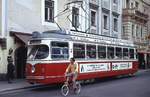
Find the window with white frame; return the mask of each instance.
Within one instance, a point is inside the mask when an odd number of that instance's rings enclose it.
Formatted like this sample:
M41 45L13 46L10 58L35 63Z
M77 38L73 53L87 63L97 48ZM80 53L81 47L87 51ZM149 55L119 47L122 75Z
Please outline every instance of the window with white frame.
M96 26L96 11L91 10L91 26Z
M136 37L138 37L139 39L140 35L140 26L138 24L136 27Z
M118 18L114 18L114 19L113 23L114 21L113 26L113 30L117 32L118 32Z
M126 8L129 8L130 6L130 0L126 0Z
M137 8L139 8L139 4L136 0L135 3L135 8L139 9Z
M141 25L141 38L143 38L143 27Z
M45 0L45 21L48 22L52 22L53 24L54 20L54 1L52 0Z
M72 26L76 28L79 28L79 9L75 7L73 7L72 10Z
M113 0L114 5L115 4L118 4L118 0Z
M108 16L107 15L103 15L103 21L104 19L103 25L104 29L108 30Z
M131 8L134 8L134 5L132 1L131 4Z
M132 24L132 37L134 37L134 28L135 28L134 24Z

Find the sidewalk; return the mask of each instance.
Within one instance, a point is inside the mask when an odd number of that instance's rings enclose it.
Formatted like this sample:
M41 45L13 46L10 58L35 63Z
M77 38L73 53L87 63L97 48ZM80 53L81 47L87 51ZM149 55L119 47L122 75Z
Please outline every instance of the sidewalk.
M25 79L17 79L13 81L14 82L10 84L6 81L0 81L0 94L2 92L16 90L30 88L41 86L43 85L36 85L38 84L33 85L28 83ZM140 70L136 73L149 72L150 70L150 69L145 69L147 70Z
M27 83L28 82L24 79L16 79L11 83L6 82L8 81L0 81L0 94L2 92L15 90L22 89L29 88L37 86L40 86L38 85L34 85Z
M150 69L141 69L140 71L139 69L137 73L148 72L150 72Z

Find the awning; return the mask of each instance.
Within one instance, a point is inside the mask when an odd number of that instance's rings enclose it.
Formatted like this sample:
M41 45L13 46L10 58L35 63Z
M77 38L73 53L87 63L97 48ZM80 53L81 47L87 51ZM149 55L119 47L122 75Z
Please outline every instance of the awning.
M32 36L32 34L19 32L12 32L11 30L10 35L11 35L17 38L23 42L23 44L24 42L26 46L27 45L29 40Z

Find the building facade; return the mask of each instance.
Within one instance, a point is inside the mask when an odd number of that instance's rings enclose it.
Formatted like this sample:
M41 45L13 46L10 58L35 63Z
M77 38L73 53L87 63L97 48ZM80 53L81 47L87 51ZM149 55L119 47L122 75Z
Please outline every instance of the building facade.
M27 55L27 47L26 49L28 39L31 37L31 33L35 31L41 32L49 30L55 30L57 29L73 31L78 34L86 33L90 34L99 35L106 37L121 38L121 34L122 28L121 30L122 20L122 0L1 0L0 3L0 58L0 76L4 78L5 75L7 71L7 60L8 50L11 48L15 49L13 55L14 59L14 63L16 68L16 77L19 78L23 78L25 75L25 67Z
M149 55L150 57L149 46L149 38L148 40L149 32L148 27L149 15L148 15L150 6L144 3L143 0L123 0L123 29L122 38L124 39L133 41L136 46L137 46L139 62L140 63L139 67L142 68L146 68L150 67L150 61L149 63L150 58Z

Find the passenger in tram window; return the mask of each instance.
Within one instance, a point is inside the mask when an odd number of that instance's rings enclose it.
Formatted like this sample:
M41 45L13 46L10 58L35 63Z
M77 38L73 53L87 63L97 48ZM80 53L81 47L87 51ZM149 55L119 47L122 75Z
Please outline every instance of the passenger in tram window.
M129 59L129 56L124 56L124 59Z
M87 54L86 58L89 59L90 58Z
M115 55L114 59L119 59L119 57Z

